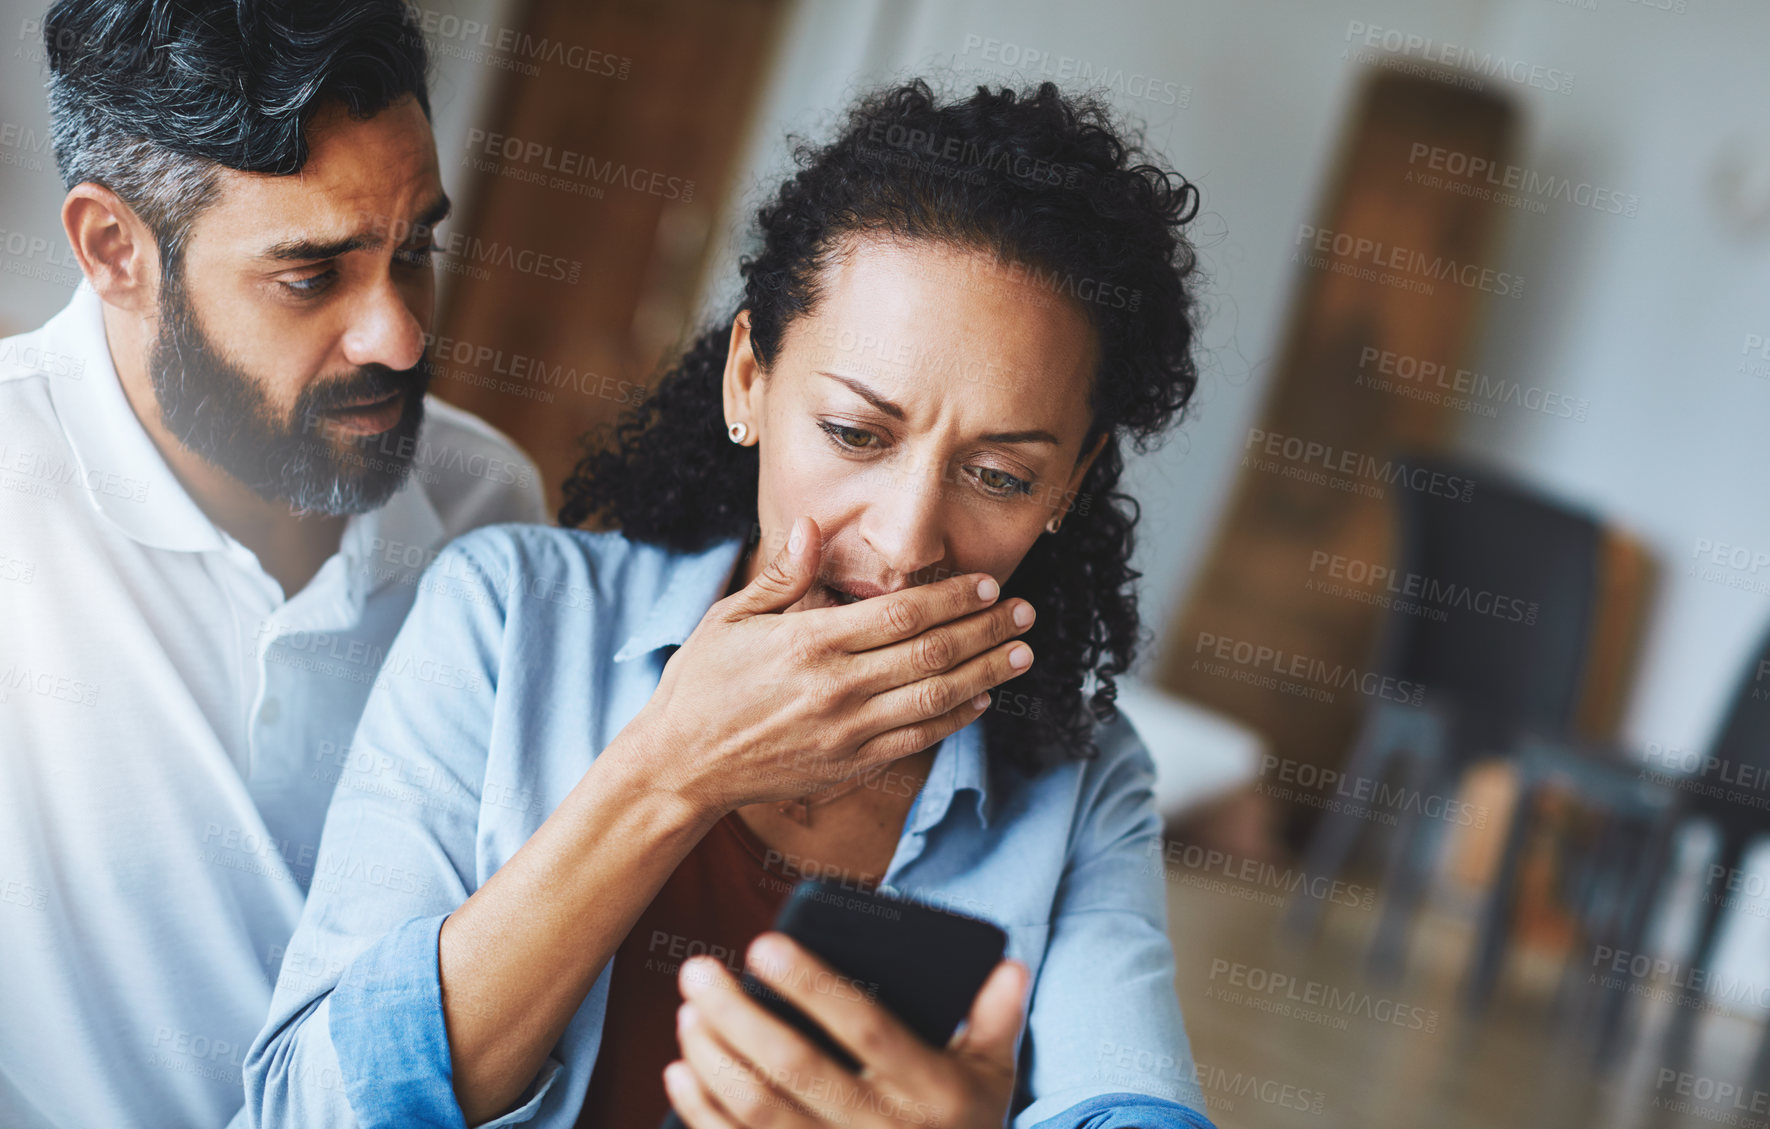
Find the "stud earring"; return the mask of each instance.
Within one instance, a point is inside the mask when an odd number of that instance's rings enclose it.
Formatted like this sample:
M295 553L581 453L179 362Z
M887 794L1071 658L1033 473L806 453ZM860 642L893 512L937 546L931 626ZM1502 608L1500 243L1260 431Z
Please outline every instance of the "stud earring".
M1059 531L1062 521L1060 516L1053 516L1044 526L1046 533L1055 534Z
M732 443L743 445L749 434L748 424L741 422L733 422L728 427L728 435Z

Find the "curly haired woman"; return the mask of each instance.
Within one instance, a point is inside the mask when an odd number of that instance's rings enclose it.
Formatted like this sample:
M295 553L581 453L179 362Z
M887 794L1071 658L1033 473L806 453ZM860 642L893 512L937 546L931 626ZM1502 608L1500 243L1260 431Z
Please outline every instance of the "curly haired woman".
M1193 255L1181 232L1198 205L1192 185L1151 163L1101 104L1045 86L944 101L915 81L862 99L833 143L798 150L799 169L759 212L760 248L743 262L740 308L698 338L603 449L590 450L568 484L560 529L505 525L463 536L434 563L369 701L327 819L312 894L283 964L271 1017L247 1060L248 1114L255 1124L654 1126L670 1107L692 1128L926 1125L1066 1129L1207 1125L1174 989L1150 759L1112 702L1139 640L1129 557L1137 506L1118 490L1125 444L1147 445L1177 418L1195 386ZM948 1047L923 1044L863 992L820 990L834 974L768 925L795 880L803 875L926 901L997 921L1010 943ZM746 965L816 1019L862 1066L851 1074L736 988Z

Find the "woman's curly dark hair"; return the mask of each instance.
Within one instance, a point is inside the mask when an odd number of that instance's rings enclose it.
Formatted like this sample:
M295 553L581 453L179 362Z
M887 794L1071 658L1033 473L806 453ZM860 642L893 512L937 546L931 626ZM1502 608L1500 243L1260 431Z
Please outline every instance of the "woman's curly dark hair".
M1179 230L1198 212L1198 190L1178 174L1148 162L1140 136L1118 127L1103 100L1065 95L1051 82L1019 93L980 87L969 98L942 102L922 80L871 93L852 107L840 135L826 146L797 145L797 171L757 213L762 246L740 266L753 350L764 373L773 366L788 326L818 303L824 268L858 235L929 242L988 252L1075 298L1096 331L1099 365L1090 395L1092 420L1083 451L1104 431L1106 439L1058 533L1041 535L1003 590L1031 601L1040 614L1025 637L1040 661L996 691L990 749L1033 771L1047 749L1092 756L1091 726L1114 717L1115 677L1128 669L1141 638L1130 558L1139 506L1119 488L1126 438L1141 452L1178 418L1196 386L1194 252ZM759 461L756 449L726 442L721 390L732 315L706 328L642 403L621 420L607 446L590 445L565 486L559 524L573 528L598 517L633 539L691 552L724 538L755 535ZM1091 670L1097 686L1084 700L1085 678Z

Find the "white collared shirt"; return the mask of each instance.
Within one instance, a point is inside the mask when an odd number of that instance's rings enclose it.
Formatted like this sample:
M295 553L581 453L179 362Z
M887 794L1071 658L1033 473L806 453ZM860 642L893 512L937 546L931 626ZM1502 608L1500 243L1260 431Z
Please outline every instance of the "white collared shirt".
M385 507L348 520L339 549L291 599L246 547L213 524L180 485L130 408L108 354L100 299L84 284L62 312L38 331L0 341L0 1124L9 1127L223 1126L242 1105L241 1063L266 1014L282 955L312 878L324 814L363 704L413 600L419 573L450 538L486 523L545 520L536 468L509 440L476 418L430 397L410 479ZM419 657L407 675L445 683L460 674L447 655Z

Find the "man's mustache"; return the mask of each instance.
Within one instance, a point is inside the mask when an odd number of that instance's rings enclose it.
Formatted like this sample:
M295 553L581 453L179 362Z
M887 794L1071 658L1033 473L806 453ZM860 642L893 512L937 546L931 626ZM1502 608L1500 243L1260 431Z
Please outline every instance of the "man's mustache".
M297 410L297 418L306 418L309 414L329 412L349 405L384 399L402 391L414 397L423 395L430 382L432 374L427 358L423 360L408 370L394 370L386 366L375 364L363 366L352 373L317 383L303 391Z

